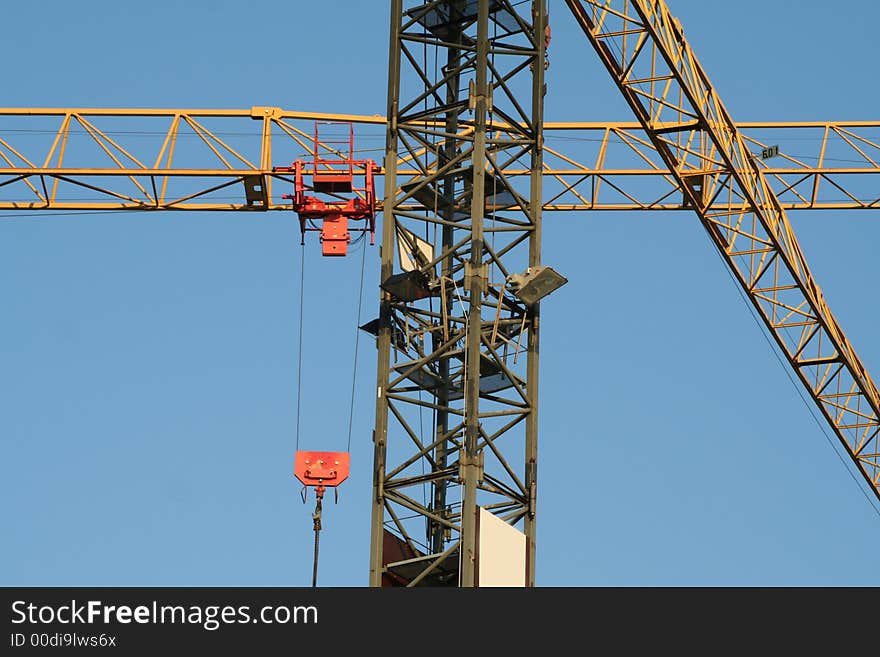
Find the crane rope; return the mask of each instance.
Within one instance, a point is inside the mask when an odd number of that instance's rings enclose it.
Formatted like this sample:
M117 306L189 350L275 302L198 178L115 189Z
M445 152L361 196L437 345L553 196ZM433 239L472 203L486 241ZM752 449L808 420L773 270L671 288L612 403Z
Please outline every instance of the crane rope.
M320 531L322 527L321 522L323 489L319 489L316 498L316 507L312 516L313 520L314 538L314 549L312 579L312 588L317 587L317 578L319 555L319 543Z
M872 510L880 517L880 509L865 489L863 484L853 472L851 467L841 454L839 448L828 432L825 425L817 416L814 405L810 403L803 391L802 387L795 379L790 367L784 362L765 325L759 318L748 298L718 251L713 248L712 250L717 256L729 278L733 282L741 300L770 348L773 355L806 408L814 422L854 483L865 498ZM711 238L705 234L707 240L711 243Z
M361 257L360 279L358 295L358 303L357 316L355 326L355 339L351 393L348 428L348 434L346 451L350 452L351 448L351 443L353 419L357 372L360 330L364 283L365 260L366 248L366 240L362 238ZM316 543L316 560L317 558L317 541Z
M305 245L304 240L301 244L300 290L299 311L297 362L297 389L295 435L295 450L299 452L301 408L302 356L303 331L304 323L303 319L304 301L305 259ZM317 580L319 549L319 537L322 526L321 522L323 489L318 490L315 510L312 515L314 535L314 549L312 575L312 588L317 587ZM306 500L304 487L302 494L304 504Z
M360 324L363 298L366 250L365 232L355 240L353 244L361 243L361 259L357 314L351 395L349 414L346 452L350 452L357 376ZM300 424L301 416L302 363L303 354L302 350L304 319L305 247L303 243L301 257L300 284L299 333L297 355L297 391L295 439L297 452L299 452ZM312 573L312 587L317 587L317 579L320 549L320 533L322 529L322 518L323 502L326 486L332 486L336 492L336 483L326 485L324 480L319 479L315 486L316 506L312 514L314 538ZM313 484L306 483L302 492L303 503L306 503L306 489ZM347 478L348 460L346 456L345 465Z
M296 411L295 438L295 450L299 450L301 406L302 356L303 313L304 303L304 285L305 263L305 246L303 242L301 245L300 291L299 314L298 339L297 368L297 388Z

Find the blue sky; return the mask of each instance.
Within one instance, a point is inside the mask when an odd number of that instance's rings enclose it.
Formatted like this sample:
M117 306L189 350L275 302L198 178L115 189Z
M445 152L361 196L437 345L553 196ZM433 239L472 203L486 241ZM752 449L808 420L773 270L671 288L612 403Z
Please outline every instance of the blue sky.
M0 557L4 585L307 585L311 582L312 500L304 507L291 471L295 447L297 352L300 324L304 346L300 448L342 450L347 443L361 251L345 259L322 259L314 238L302 252L294 214L169 214L0 217L0 478L4 531ZM545 217L544 259L571 281L543 304L537 578L543 586L879 585L880 518L837 457L760 332L695 217L688 214L596 213ZM264 2L249 10L239 2L155 2L16 3L4 9L6 31L3 106L241 108L267 104L308 111L385 114L388 10L382 2ZM836 5L811 1L714 3L669 2L734 119L741 120L875 120L880 93L874 81L880 8L868 1ZM880 310L876 301L880 215L816 212L791 216L824 294L875 381L880 377ZM330 587L367 585L375 352L370 340L359 340L351 479L343 485L339 504L325 506L319 582ZM548 120L631 120L624 103L561 1L550 0L552 40L546 111ZM363 321L376 315L379 249L367 247ZM381 147L381 129L358 133L370 147ZM299 311L301 257L306 281L302 322Z

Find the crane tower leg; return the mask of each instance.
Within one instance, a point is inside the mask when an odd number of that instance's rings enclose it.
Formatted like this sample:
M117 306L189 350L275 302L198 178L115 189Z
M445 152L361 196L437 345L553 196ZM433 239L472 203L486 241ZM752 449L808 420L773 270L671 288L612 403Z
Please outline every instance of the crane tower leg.
M480 569L480 514L488 514L519 531L520 538L507 545L515 557L506 582L534 586L537 463L538 337L539 299L515 294L507 278L540 265L541 181L546 9L542 0L527 4L505 0L454 0L412 4L393 0L389 59L388 124L385 163L385 195L382 233L380 314L377 332L378 367L370 571L370 586L479 586L489 568ZM397 172L401 156L419 173L403 178ZM531 176L513 179L506 171L528 167Z

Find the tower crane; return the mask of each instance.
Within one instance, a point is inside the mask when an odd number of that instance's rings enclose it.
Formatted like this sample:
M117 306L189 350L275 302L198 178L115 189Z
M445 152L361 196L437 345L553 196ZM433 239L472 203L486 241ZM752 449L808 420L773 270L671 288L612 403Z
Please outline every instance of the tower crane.
M348 223L382 216L379 316L361 328L375 336L377 351L369 561L371 586L485 585L494 559L487 532L498 522L517 531L504 540L520 585L535 586L538 502L538 385L542 299L566 283L566 277L547 265L542 249L542 213L629 210L694 213L781 355L831 431L872 500L880 500L880 393L812 275L787 214L793 210L867 210L880 208L876 194L866 193L880 174L875 122L738 123L732 118L689 43L682 26L662 0L568 0L554 11L553 21L575 21L636 120L600 123L543 121L551 38L546 3L505 0L391 1L387 114L378 116L312 113L261 105L242 110L0 109L4 126L55 125L47 149L28 153L0 128L0 212L171 211L299 212L304 241L309 221L321 218L324 255L345 255ZM355 156L354 137L347 152L308 127L333 122L384 129L385 153L381 166ZM126 125L152 121L157 145L137 153L114 135ZM770 129L781 144L807 132L818 133L816 162L787 153L762 135ZM361 190L318 181L340 171L338 162L370 182ZM552 134L592 145L588 158L546 142ZM225 137L243 124L260 126L259 137L239 146ZM304 192L355 193L357 200L325 203ZM846 167L827 156L833 142L851 150ZM310 154L302 162L278 161L290 151ZM85 145L95 161L70 155ZM180 147L184 134L195 141Z

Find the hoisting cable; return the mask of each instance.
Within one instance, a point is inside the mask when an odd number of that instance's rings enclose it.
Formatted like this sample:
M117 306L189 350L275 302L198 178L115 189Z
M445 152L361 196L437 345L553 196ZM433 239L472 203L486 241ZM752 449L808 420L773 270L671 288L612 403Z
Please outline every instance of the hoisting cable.
M351 446L354 404L355 396L357 372L360 329L363 294L365 265L366 243L365 238L361 249L362 253L361 262L360 281L358 295L358 305L356 321L353 372L351 391L351 396L349 414L347 446L345 451L350 452ZM317 558L317 534L316 536L316 560Z
M320 537L324 496L327 488L333 488L338 502L338 486L349 477L351 439L353 427L354 397L356 388L358 352L360 332L360 317L362 308L366 252L366 232L374 233L374 223L363 229L355 229L361 234L353 240L347 224L350 215L347 210L339 208L340 203L335 201L328 205L313 197L305 197L307 201L297 209L301 222L305 216L312 224L312 219L319 218L323 220L321 231L322 252L324 256L345 256L349 245L361 244L362 254L358 299L352 386L347 443L347 448L345 452L303 451L299 449L301 412L304 310L305 270L304 238L300 277L300 315L299 326L297 388L295 476L303 484L302 499L306 504L308 488L315 488L316 503L312 517L313 521L314 541L312 572L312 587L316 587L320 552ZM349 122L349 158L344 158L341 153L333 151L348 168L347 189L342 191L354 192L363 191L369 196L373 191L371 174L377 169L372 161L356 162L350 158L353 151L353 128ZM361 190L353 186L353 169L354 165L365 166L366 187ZM339 190L318 187L318 175L315 171L313 188L315 192L327 193L339 198L334 192ZM315 126L315 157L317 163L318 151L318 121ZM297 168L297 194L296 199L300 199L301 185ZM342 174L344 170L330 167L331 172ZM373 219L373 206L367 218ZM341 219L345 220L340 226L336 223Z
M803 386L799 384L792 373L792 369L783 360L778 347L774 342L765 324L760 318L724 258L714 247L712 250L718 257L723 269L731 280L740 297L778 363L806 408L814 422L846 471L873 511L880 517L880 509L852 469L851 464L840 454L839 442L834 440L827 430L825 423L820 420L815 411L815 405L811 403L804 392ZM710 243L714 244L708 236Z
M321 527L321 522L322 502L324 490L324 486L318 486L316 490L316 507L312 516L313 520L314 538L314 549L313 566L312 587L317 587L317 579L319 552L319 540Z
M299 316L298 339L297 370L297 388L296 411L295 438L295 449L299 451L300 417L301 402L302 358L303 329L304 289L305 249L305 245L301 244L301 251L300 293Z
M314 536L314 543L312 577L312 587L317 587L317 579L320 549L320 533L322 529L322 511L324 495L327 487L335 488L348 477L350 469L350 451L353 420L354 399L357 371L357 355L359 339L359 328L356 334L354 368L349 420L348 443L346 452L316 452L299 450L299 432L301 412L302 348L304 272L304 263L301 268L300 323L300 332L298 350L298 374L296 434L296 453L294 469L295 476L304 486L302 494L305 503L308 487L314 487L316 496L316 505L312 515ZM362 306L365 267L366 239L362 239L362 257L360 282L358 296L358 324L359 326ZM302 263L306 260L304 251Z
M298 337L297 364L297 390L295 436L295 450L299 452L301 405L302 360L304 295L305 244L301 244L300 293ZM317 579L319 548L319 538L321 527L322 502L324 491L324 486L319 484L316 488L316 507L312 515L314 534L314 550L312 580L312 587L317 587ZM305 490L303 496L305 502Z

